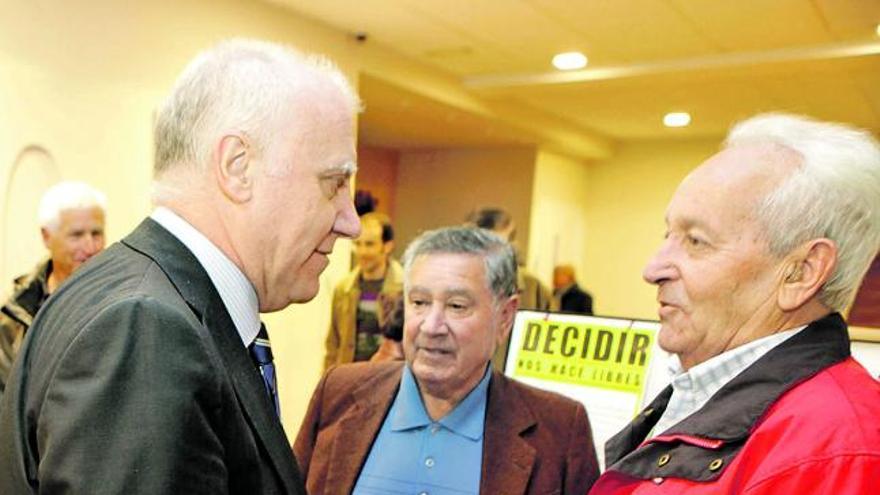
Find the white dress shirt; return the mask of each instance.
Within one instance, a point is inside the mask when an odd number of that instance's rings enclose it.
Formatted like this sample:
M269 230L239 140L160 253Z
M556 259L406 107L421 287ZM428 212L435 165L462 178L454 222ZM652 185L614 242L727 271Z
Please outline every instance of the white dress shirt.
M167 230L190 250L205 270L217 291L241 338L244 346L248 346L255 340L260 328L259 305L254 287L242 272L221 250L199 231L171 210L160 206L149 216Z

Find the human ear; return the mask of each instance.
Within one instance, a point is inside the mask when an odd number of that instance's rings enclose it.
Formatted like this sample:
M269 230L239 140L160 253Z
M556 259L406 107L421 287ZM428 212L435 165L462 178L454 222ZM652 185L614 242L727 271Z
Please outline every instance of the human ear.
M508 337L519 305L519 295L517 294L511 296L499 303L499 324L497 344L502 345Z
M212 168L218 185L225 196L235 203L244 203L250 200L253 194L253 177L252 152L246 136L231 134L223 137L218 143Z
M392 240L393 241L388 241L383 244L383 253L386 255L390 255L394 248L394 241Z
M792 311L798 309L813 298L831 277L837 262L837 248L834 242L826 238L812 239L796 249L787 264L777 299L781 309L785 311Z

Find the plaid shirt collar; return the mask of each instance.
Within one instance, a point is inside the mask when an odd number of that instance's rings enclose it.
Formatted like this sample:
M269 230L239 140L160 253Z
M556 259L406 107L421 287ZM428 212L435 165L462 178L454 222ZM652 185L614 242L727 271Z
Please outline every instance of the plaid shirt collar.
M725 352L693 367L685 372L678 357L673 355L667 367L672 380L673 393L666 409L653 430L651 437L660 434L703 407L718 390L765 354L807 326L803 326L761 338Z

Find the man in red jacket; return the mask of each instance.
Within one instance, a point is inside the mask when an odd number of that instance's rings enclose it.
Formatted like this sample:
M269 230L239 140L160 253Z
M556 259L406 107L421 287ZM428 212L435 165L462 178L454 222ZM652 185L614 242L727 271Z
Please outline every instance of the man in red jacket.
M672 382L633 422L606 444L607 469L590 494L706 493L719 494L876 494L880 483L880 385L851 356L846 324L838 312L847 308L880 244L880 145L866 132L795 116L774 114L757 116L733 128L723 149L690 174L680 185L667 208L665 241L643 272L645 280L656 285L661 327L658 337L661 347L676 355Z

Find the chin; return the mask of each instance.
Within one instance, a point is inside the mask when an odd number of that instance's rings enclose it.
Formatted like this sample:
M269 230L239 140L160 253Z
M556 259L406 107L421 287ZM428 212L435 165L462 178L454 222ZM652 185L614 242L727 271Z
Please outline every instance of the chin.
M412 367L412 372L417 381L421 385L428 385L441 384L447 381L447 377L430 368L421 367L414 363Z
M319 286L316 282L313 287L303 288L296 288L290 292L286 298L277 300L260 301L259 311L265 313L278 311L282 310L290 306L291 304L304 303L308 302L315 298L318 293Z
M665 351L671 353L676 353L678 346L675 346L678 332L667 324L663 324L660 329L657 335L657 342L660 348Z
M319 291L319 285L316 280L315 285L295 290L291 293L290 300L288 304L297 303L305 303L310 301L314 299L317 295Z

